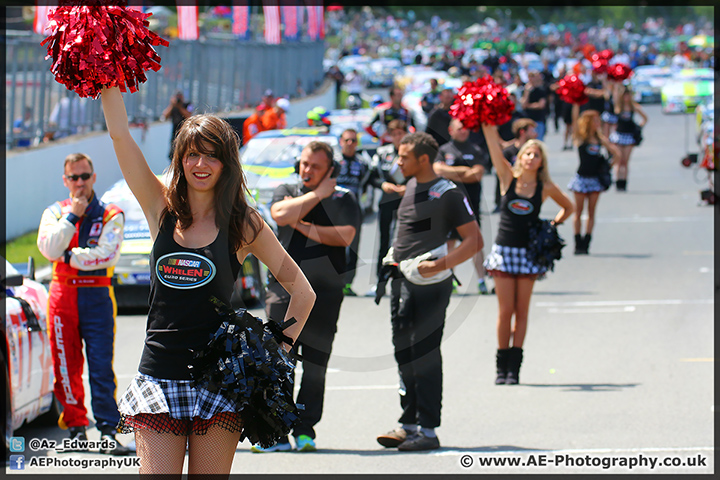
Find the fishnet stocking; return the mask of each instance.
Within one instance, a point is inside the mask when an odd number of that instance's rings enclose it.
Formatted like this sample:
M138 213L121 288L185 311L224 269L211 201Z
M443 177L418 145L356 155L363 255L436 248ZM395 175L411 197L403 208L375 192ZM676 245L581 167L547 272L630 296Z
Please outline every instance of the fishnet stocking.
M234 455L242 430L242 422L238 413L222 412L206 420L195 418L191 420L180 420L171 418L168 414L140 414L133 416L123 416L122 425L135 433L137 453L141 463L139 474L160 475L181 475L186 451L189 451L188 471L189 475L210 474L218 474L229 475Z
M204 475L213 474L228 475L231 469L234 456L240 436L240 431L229 431L217 423L208 428L207 433L203 435L189 435L188 440L189 454L188 475Z
M172 433L162 433L149 429L136 429L135 436L137 452L141 464L139 474L162 475L180 475L182 472L185 456L187 438L183 436L179 436Z

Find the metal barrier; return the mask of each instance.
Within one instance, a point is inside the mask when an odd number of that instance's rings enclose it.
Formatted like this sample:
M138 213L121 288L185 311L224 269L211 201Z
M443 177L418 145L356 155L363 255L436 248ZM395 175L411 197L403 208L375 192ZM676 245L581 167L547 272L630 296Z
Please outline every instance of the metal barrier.
M170 47L155 47L161 58L162 67L158 72L146 71L147 81L140 86L137 92L124 94L130 123L143 124L159 119L175 91L183 91L186 101L190 101L197 113L218 113L244 109L259 103L265 90L271 88L276 96L295 96L298 83L307 92L312 92L322 83L324 74L322 64L325 48L324 42L300 42L272 45L255 42L241 42L229 39L210 39L192 42L173 40ZM8 32L6 39L6 149L36 145L46 137L56 139L75 134L104 129L104 121L99 100L81 98L55 81L50 71L50 59L45 60L46 48L41 46L42 36Z

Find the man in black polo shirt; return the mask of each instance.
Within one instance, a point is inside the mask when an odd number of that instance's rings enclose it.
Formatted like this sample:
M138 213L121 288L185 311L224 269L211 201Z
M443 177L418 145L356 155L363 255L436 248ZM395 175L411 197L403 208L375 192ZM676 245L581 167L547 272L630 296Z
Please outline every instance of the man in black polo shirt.
M537 70L533 70L528 73L529 82L526 86L521 101L521 105L528 117L536 122L537 139L543 141L546 129L546 120L548 111L549 91L544 85L542 75Z
M376 438L384 447L395 447L403 451L419 451L440 448L434 429L440 425L442 393L442 361L440 349L446 312L452 289L452 273L450 269L472 257L483 245L482 235L466 197L453 182L437 176L433 169L433 162L437 155L438 144L428 133L413 133L404 137L400 144L398 163L404 175L410 179L398 210L397 234L385 260L388 265L397 264L398 275L392 280L391 295L391 318L395 356L400 372L400 401L403 412L399 420L401 426ZM449 234L455 228L463 240L459 247L447 254L446 242Z
M450 123L451 117L449 113L450 108L454 100L454 91L451 89L444 89L439 96L439 102L428 116L428 119L425 131L431 135L439 145L443 145L449 141L448 128Z
M480 224L480 202L482 195L482 186L481 181L484 174L490 167L489 155L477 145L469 140L470 131L457 119L452 119L448 128L451 140L440 147L434 165L434 170L436 174L454 182L467 196L479 226ZM481 249L473 258L474 265L478 278L478 290L480 294L489 294L485 279L485 270L483 266L483 254ZM447 245L451 250L459 238L457 232L453 232Z
M312 451L316 449L314 427L320 420L322 414L326 372L343 297L344 277L346 266L345 249L351 244L359 225L359 208L355 197L349 190L336 186L336 180L332 178L333 150L327 143L313 141L302 150L299 165L301 184L287 184L279 186L274 193L271 214L278 226L278 239L306 276L318 297L297 343L303 358L303 372L297 403L306 406L300 413L300 423L293 431L298 451ZM289 295L270 274L266 299L266 312L268 317L276 321L282 321L291 299ZM253 451L282 451L291 449L288 438L267 450L253 445Z

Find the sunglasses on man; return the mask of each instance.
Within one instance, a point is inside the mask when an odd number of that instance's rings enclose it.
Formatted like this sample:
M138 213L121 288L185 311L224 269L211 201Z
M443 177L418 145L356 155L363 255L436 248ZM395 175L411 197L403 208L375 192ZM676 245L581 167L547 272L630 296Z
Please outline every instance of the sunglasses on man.
M91 173L83 173L81 174L65 175L65 178L72 181L76 181L80 179L84 181L88 181L86 180L90 179L93 174Z

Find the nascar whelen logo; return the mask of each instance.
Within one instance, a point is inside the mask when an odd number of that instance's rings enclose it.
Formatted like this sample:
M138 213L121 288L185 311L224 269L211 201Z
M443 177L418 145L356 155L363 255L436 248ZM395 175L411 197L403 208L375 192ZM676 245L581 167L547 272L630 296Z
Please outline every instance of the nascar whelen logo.
M508 209L513 213L519 215L527 215L533 212L534 208L532 204L528 200L520 199L516 199L511 201L508 205Z
M216 273L216 267L209 259L199 254L184 252L176 252L162 256L156 263L156 274L161 283L171 288L182 289L191 289L200 287L209 283L214 277Z

